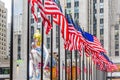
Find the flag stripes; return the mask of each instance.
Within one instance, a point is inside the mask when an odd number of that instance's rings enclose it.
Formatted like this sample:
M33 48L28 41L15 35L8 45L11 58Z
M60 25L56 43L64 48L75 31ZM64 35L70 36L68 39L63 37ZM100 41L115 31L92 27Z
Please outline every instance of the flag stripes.
M92 55L92 59L94 63L97 67L97 68L101 70L112 71L117 69L116 65L114 64L110 61L103 55L100 54L102 53L106 53L106 51L102 46L98 39L94 36L88 33L83 31L78 24L75 24L71 17L69 15L65 15L64 17L64 15L61 11L61 10L55 2L50 0L46 0L44 4L43 4L41 0L31 0L31 11L33 15L36 22L38 22L38 19L35 13L35 6L34 8L35 4L36 4L40 10L41 18L42 18L42 22L46 30L46 33L47 35L52 28L52 26L48 17L49 15L53 17L53 22L57 24L59 26L60 26L61 31L63 39L64 39L64 45L65 49L70 50L68 51L78 50L80 54L83 48L84 48L85 52L87 57ZM65 17L66 16L68 17Z

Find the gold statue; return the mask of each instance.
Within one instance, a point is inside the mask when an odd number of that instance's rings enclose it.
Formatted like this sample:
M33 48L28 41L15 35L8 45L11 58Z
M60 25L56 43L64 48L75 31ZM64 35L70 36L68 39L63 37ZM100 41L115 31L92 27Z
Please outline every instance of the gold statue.
M38 45L40 47L41 46L42 38L40 37L42 37L38 29L35 34L33 36L34 41L37 47Z

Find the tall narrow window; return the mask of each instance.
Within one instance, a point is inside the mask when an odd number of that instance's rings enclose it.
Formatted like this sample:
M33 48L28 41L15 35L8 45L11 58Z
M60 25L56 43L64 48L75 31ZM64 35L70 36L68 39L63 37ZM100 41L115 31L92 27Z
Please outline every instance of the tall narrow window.
M75 19L79 19L79 13L74 13L74 17Z
M31 20L31 24L33 24L34 23L34 19L32 18Z
M103 29L100 29L100 35L102 35L104 31Z
M18 55L17 59L21 59L21 35L18 35Z
M31 42L33 42L33 38L34 32L34 26L31 26Z
M71 2L70 2L68 3L67 4L67 8L71 8Z
M47 37L47 47L49 50L50 46L50 39L51 38Z
M104 9L102 8L100 8L100 13L103 13L104 11Z
M119 56L119 51L115 51L115 56Z
M75 1L74 3L74 7L79 7L79 1Z
M104 19L100 19L100 24L103 24L104 23Z
M103 0L100 0L100 3L103 3Z

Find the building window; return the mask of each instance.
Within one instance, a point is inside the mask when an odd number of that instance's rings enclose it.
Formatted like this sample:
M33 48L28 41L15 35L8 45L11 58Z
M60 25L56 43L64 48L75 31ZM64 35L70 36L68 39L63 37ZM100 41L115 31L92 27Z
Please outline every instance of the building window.
M41 22L41 18L38 18L38 22Z
M104 45L104 40L102 39L101 38L100 42L103 47Z
M33 38L34 32L34 28L35 27L31 26L31 42L33 42Z
M119 56L119 51L115 51L115 56Z
M74 3L74 7L79 7L79 1L75 1Z
M100 34L101 36L104 32L104 30L102 29L100 29Z
M56 36L58 36L59 28L58 27L60 26L56 26Z
M100 19L100 24L103 24L104 23L104 19Z
M20 47L21 43L21 35L18 35L18 55L17 59L21 59L21 55L20 57L21 51L21 45Z
M71 2L70 2L68 3L67 4L67 8L71 8Z
M117 23L115 26L115 30L119 30L119 25Z
M115 38L115 40L119 40L119 33L116 33Z
M74 19L79 19L79 13L74 13Z
M0 67L0 74L9 74L10 73L10 69L8 68L6 68Z
M119 49L119 44L115 44L115 49Z
M100 8L100 13L103 13L104 11L104 9L102 8Z
M18 55L17 59L21 59L21 47L19 45L18 50Z
M22 44L21 43L21 35L18 35L18 45Z
M93 1L93 3L96 3L98 1L94 0Z
M97 12L97 10L95 8L93 12L95 15Z
M103 0L100 0L100 3L103 3Z
M39 8L37 8L37 12L40 12Z
M50 46L50 38L48 36L47 41L47 47L49 50Z
M58 48L58 37L56 35L56 48Z
M34 23L34 19L32 18L31 20L31 24L33 24Z

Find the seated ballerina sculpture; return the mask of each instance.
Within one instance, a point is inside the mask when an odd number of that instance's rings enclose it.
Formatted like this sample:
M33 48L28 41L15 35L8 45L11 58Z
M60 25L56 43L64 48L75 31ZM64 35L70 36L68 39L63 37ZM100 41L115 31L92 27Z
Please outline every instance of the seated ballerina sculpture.
M48 64L49 62L50 64L50 57L46 47L45 46L44 44L43 47L43 55L44 65L43 66L39 64L41 64L41 43L42 45L41 41L42 43L41 38L41 33L40 35L39 30L37 30L33 37L34 41L33 43L32 41L32 47L30 57L30 68L31 68L33 69L30 69L30 73L29 76L30 74L30 79L33 80L40 80L40 73L41 69L40 71L41 66L42 66L44 70ZM53 66L57 63L56 62L53 58L52 62L53 61L52 67Z

